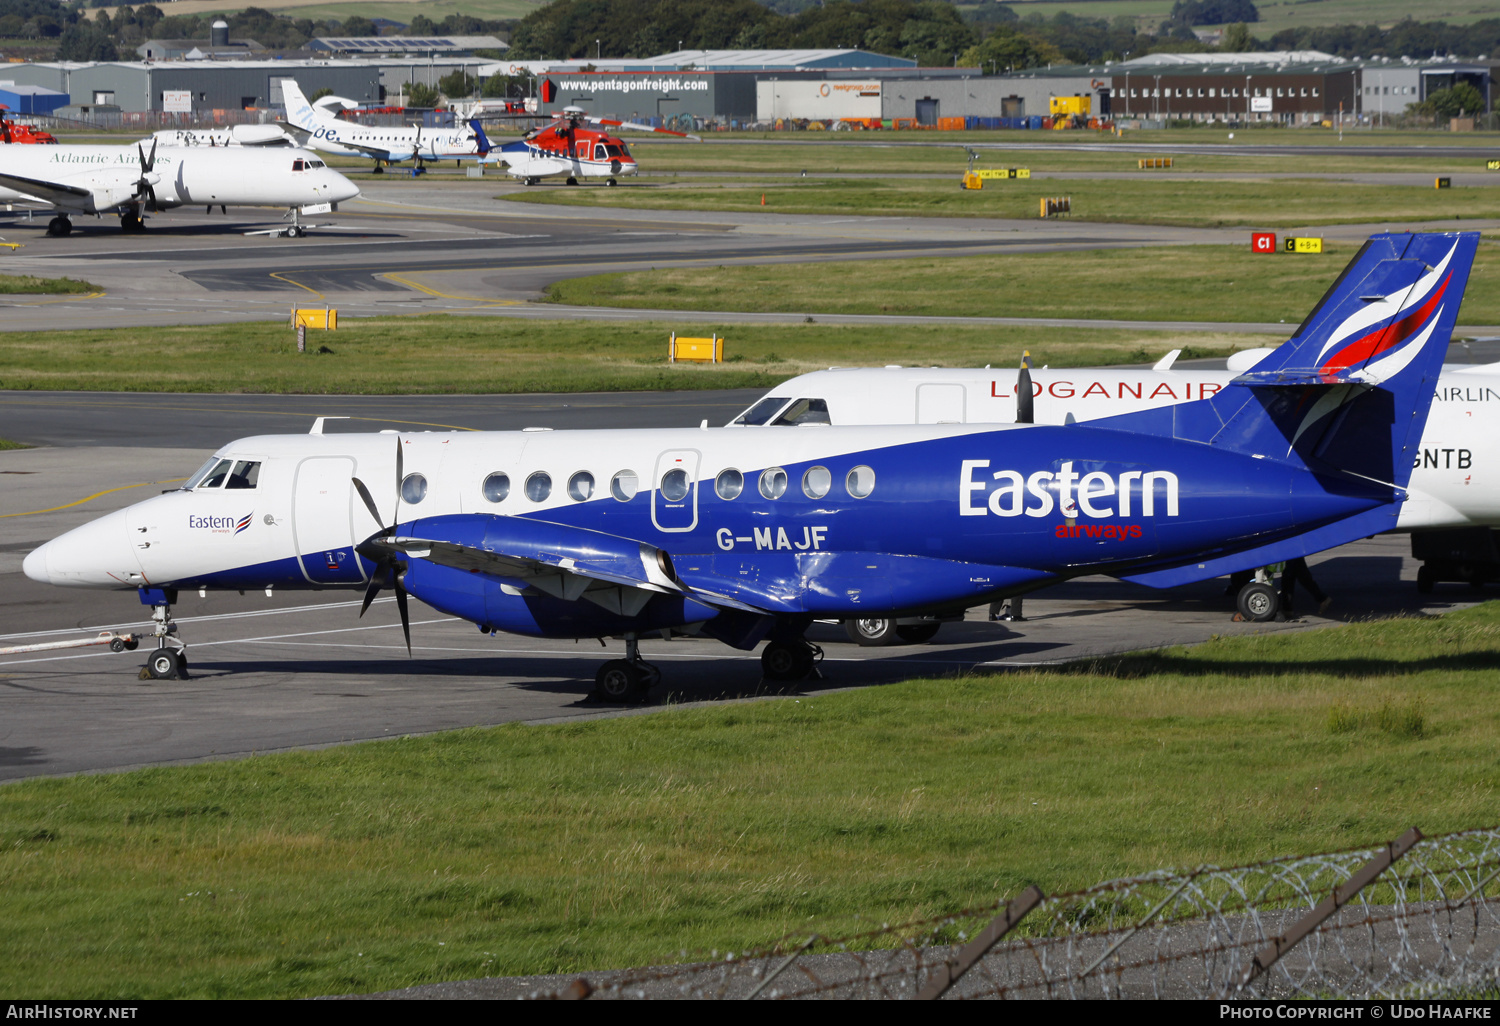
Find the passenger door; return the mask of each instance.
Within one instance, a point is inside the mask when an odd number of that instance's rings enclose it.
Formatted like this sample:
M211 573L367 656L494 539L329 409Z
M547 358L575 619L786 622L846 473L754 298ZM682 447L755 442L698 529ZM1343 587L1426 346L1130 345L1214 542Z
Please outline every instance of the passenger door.
M293 532L299 561L307 581L319 584L352 584L364 581L365 577L354 549L355 540L352 513L354 460L348 456L307 458L297 466L293 495Z
M697 450L667 450L658 457L652 483L652 522L662 532L686 532L696 527L698 482L697 477L700 454Z

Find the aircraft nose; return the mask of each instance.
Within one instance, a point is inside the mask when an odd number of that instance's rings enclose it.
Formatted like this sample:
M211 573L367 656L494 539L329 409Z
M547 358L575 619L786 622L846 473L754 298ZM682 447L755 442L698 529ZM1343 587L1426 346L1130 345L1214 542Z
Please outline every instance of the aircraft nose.
M61 586L98 587L134 587L144 583L141 566L129 535L126 510L119 510L55 538L29 554L23 562L23 571L30 579Z
M52 543L44 544L27 555L23 561L23 572L28 578L43 583L51 583L47 563L49 549Z
M334 172L336 180L332 183L331 190L334 202L341 202L356 198L361 194L358 186L341 174Z

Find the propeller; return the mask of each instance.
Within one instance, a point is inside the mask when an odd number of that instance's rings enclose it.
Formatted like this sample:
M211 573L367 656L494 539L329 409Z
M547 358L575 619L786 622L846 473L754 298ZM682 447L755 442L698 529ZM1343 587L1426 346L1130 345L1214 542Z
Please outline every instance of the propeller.
M394 592L409 656L412 654L407 595L402 578L409 565L398 557L398 552L393 546L399 515L403 474L403 453L399 433L396 437L396 504L390 524L356 547L356 552L376 564L364 596L359 615L363 617L382 587L382 576ZM351 481L377 525L382 522L383 518L368 487L355 476Z
M156 212L158 208L156 195L154 191L152 174L157 146L158 139L153 136L152 147L148 158L138 142L137 147L141 168L141 178L135 183L137 199L144 192L147 198L147 209L152 212Z
M1031 359L1028 351L1024 351L1017 379L1017 402L1015 422L1019 424L1034 424L1034 400L1032 380L1030 374Z

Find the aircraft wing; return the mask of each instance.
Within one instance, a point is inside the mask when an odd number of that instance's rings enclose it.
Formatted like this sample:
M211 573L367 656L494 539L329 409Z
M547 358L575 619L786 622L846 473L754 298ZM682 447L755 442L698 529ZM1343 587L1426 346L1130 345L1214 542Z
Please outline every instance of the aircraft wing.
M95 191L84 187L57 182L31 178L12 174L0 173L0 185L35 198L39 201L61 206L77 208L90 206Z
M596 534L552 525L533 525L544 530L550 544L533 544L516 539L513 551L498 551L486 544L468 544L456 540L399 535L368 540L361 548L366 557L401 554L453 569L490 576L567 601L588 600L623 615L635 615L653 595L678 595L721 608L763 614L770 611L725 594L685 585L663 570L654 547L630 542L614 551L601 550L593 540L581 536ZM570 550L574 556L546 549ZM567 544L570 535L577 541Z
M414 151L409 151L402 153L396 153L385 148L369 146L345 140L336 140L337 145L348 149L355 150L375 158L386 161L397 162L408 160L414 156Z

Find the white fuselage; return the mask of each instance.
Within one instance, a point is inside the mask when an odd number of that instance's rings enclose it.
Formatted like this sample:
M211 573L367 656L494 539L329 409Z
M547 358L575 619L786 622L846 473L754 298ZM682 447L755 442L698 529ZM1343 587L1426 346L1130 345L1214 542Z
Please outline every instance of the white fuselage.
M306 150L279 148L157 147L152 171L146 176L154 191L158 208L193 205L260 206L287 208L343 202L359 195L358 187ZM0 202L42 206L70 212L101 213L141 202L142 154L149 146L0 146L0 177L0 197ZM31 188L16 178L38 183Z
M1500 437L1500 370L1493 366L1447 365L1440 377L1398 527L1402 530L1487 526L1500 527L1500 453L1494 444ZM826 408L825 422L838 426L889 424L1014 424L1017 369L893 368L838 368L798 376L768 391L767 397L787 400L761 419L771 421L796 412L800 400L821 400ZM1089 368L1032 369L1035 424L1082 422L1212 397L1237 375L1232 371Z
M245 146L274 147L297 147L297 141L279 125L235 125L222 129L166 129L155 132L152 137L164 146L241 147Z

